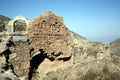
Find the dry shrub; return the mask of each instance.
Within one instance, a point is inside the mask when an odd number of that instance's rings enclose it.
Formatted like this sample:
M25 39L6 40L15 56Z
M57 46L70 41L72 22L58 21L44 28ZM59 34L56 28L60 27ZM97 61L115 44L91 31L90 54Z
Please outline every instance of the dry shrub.
M81 76L80 78L79 76L79 80L120 80L120 73L114 72L110 72L110 71L106 66L100 71L89 70L86 74Z

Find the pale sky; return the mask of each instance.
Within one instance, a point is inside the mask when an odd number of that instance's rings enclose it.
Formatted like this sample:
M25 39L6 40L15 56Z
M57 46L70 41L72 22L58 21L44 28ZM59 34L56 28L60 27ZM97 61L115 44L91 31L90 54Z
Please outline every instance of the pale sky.
M13 18L18 15L21 14L24 16L25 16L30 19L32 19L39 15L40 15L46 12L47 11L51 11L56 14L59 15L61 15L64 19L64 24L71 30L83 36L89 40L94 41L98 41L106 43L108 43L116 39L120 38L120 0L0 0L0 15L4 15L8 17Z

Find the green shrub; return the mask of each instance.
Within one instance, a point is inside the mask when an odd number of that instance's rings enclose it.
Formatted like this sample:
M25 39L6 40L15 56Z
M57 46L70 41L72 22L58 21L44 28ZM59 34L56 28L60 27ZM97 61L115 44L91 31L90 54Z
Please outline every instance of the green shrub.
M58 80L57 77L53 77L52 80Z
M4 73L3 69L2 71L1 69L1 73Z
M89 48L87 51L88 56L92 56L96 57L98 52L98 50L97 49Z
M5 80L13 80L11 78L7 77L6 76Z
M120 80L120 73L112 72L111 73L107 67L104 67L103 70L99 71L90 70L85 74L87 75L83 75L78 79L81 80Z

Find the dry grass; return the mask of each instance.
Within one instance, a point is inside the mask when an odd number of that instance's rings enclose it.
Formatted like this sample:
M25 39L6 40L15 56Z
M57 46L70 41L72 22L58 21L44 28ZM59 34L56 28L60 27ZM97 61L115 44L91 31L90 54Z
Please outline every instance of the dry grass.
M5 80L13 80L11 78L7 77L6 76Z
M98 50L97 49L89 48L87 51L88 56L92 56L96 57L98 52Z
M51 80L58 80L57 77L53 77Z
M108 68L106 67L104 67L103 70L99 71L90 70L85 74L87 75L82 75L81 78L80 76L78 80L120 80L120 73L110 72Z

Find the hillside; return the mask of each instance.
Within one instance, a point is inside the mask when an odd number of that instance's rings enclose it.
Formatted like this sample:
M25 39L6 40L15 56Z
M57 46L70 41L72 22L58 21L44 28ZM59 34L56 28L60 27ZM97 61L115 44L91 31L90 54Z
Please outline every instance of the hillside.
M111 51L111 55L114 60L114 62L120 66L120 39L118 39L113 41L110 43L111 49L110 47Z
M0 36L0 62L2 66L0 70L1 70L0 76L4 75L4 77L0 77L0 79L6 78L14 80L20 79L21 80L120 80L120 70L119 59L120 53L119 55L120 45L120 40L116 40L112 42L109 44L104 44L101 42L92 42L80 35L76 33L69 30L64 24L63 18L60 16L56 15L50 11L38 16L32 20L29 24L29 25L25 30L26 35L29 39L26 41L21 41L23 40L18 41L14 41L12 40L12 36L6 35ZM7 73L5 72L10 72L11 76L9 75L5 75Z
M12 19L5 16L1 15L0 16L0 22L2 22L3 24L3 22L11 20Z
M4 31L5 30L5 26L11 19L5 16L1 15L0 16L0 32Z

